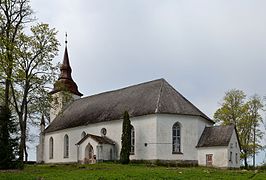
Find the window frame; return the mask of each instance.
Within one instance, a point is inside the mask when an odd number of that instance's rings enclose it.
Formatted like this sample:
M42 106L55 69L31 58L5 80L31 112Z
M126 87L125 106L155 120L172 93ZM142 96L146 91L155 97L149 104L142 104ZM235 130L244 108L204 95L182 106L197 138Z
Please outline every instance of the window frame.
M131 139L130 137L130 143L131 147L130 148L130 155L134 155L135 153L135 130L133 126L131 126L131 137L130 135Z
M65 133L64 140L64 158L69 158L69 136L66 134Z
M49 140L49 159L53 159L54 153L54 141L53 137L50 137Z
M233 153L234 152L230 151L229 156L229 162L233 162Z
M172 127L172 154L183 154L181 150L181 124L178 122L176 122Z

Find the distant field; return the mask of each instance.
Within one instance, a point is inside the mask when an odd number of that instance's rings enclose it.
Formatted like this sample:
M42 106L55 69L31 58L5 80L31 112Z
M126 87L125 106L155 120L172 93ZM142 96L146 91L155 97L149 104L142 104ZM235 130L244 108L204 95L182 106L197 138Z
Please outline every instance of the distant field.
M7 179L30 180L42 180L51 179L58 180L65 179L63 180L74 179L78 180L81 179L257 179L266 180L266 171L255 171L233 170L224 170L211 168L197 167L188 167L184 168L178 167L171 167L155 166L140 164L134 164L124 165L112 163L97 163L99 164L87 165L78 165L74 164L68 165L27 165L24 170L20 171L0 171L0 179L3 180Z

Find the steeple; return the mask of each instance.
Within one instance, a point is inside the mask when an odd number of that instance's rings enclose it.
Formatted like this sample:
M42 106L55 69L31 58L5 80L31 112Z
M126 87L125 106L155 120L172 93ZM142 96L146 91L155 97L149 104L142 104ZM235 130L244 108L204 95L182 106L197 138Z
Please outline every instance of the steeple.
M84 95L78 91L78 87L74 81L73 80L71 75L72 71L69 60L68 52L67 47L67 35L66 33L65 48L64 57L63 62L60 67L60 72L59 79L55 82L53 90L49 93L52 94L53 94L60 91L66 91L74 94L80 96Z

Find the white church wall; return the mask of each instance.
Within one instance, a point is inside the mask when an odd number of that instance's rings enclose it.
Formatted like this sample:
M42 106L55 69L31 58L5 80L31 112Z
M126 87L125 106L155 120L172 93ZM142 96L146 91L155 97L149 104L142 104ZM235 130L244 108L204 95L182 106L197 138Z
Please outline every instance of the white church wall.
M156 115L146 115L148 116L144 116L133 118L131 120L131 124L133 125L135 132L135 151L134 155L130 155L130 159L145 160L150 160L157 159L156 152L156 146L152 145L145 146L145 143L149 143L156 142ZM119 151L120 153L120 148Z
M46 163L67 162L77 162L77 150L76 143L81 140L81 135L83 131L90 134L101 136L101 129L106 128L107 132L106 136L112 140L116 143L114 152L114 156L119 160L119 156L121 147L122 124L122 120L115 120L113 121L91 124L87 126L82 126L58 131L46 134L45 139L44 160ZM131 122L135 129L135 155L130 156L131 159L156 159L156 153L155 147L145 147L144 144L146 142L156 142L156 120L155 115L148 115L139 117L131 118ZM67 134L69 137L69 158L63 158L64 152L64 136ZM49 159L49 137L53 137L54 141L54 155L53 159ZM82 157L83 150L80 150L79 157Z
M85 153L87 145L90 144L93 148L93 153L96 157L97 162L98 161L109 160L114 160L115 156L114 151L115 153L114 146L115 145L105 144L100 144L91 138L89 136L78 148L78 152L79 162L84 162L85 156L86 158Z
M228 166L228 156L227 147L225 146L217 146L215 147L204 147L198 148L198 161L199 165L204 166L206 166L206 160L207 162L206 156L207 154L211 154L212 156L212 165L215 167L222 167L227 168Z
M103 157L99 157L99 155L97 149L98 143L94 140L90 139L92 138L88 138L78 147L78 151L79 151L77 155L78 157L79 162L83 162L85 157L85 150L88 144L90 143L93 148L93 154L96 155L96 158L97 160Z
M159 114L161 115L157 115L157 144L152 145L150 146L155 146L157 150L156 154L157 154L158 159L167 160L197 160L198 158L196 146L202 132L206 125L210 124L203 119L199 117L195 116L175 115ZM179 122L181 126L181 154L172 154L172 126L177 122Z
M102 160L100 159L105 160L114 160L114 156L113 152L114 150L112 145L108 144L100 144L102 145L98 145L97 148L98 154L99 154L102 156L98 159Z
M45 146L45 162L49 163L60 162L77 162L77 148L75 144L81 140L81 135L83 131L90 134L101 136L100 132L102 128L106 128L107 132L106 136L116 142L116 148L120 148L121 135L122 131L122 120L115 120L117 121L104 122L100 123L90 124L87 126L82 126L74 128L71 128L54 132L45 134L45 144L47 144L47 146ZM64 143L64 136L66 133L69 137L69 158L63 158L64 153L63 149ZM53 159L49 159L49 138L53 136L54 142L54 157Z
M227 149L228 157L228 167L235 168L239 168L240 166L240 149L237 138L235 130L232 135L230 140L229 145L227 148L228 150Z
M130 159L145 160L153 160L157 159L166 160L197 160L198 156L196 146L203 130L207 126L211 124L200 117L194 116L159 114L154 115L149 115L131 118L131 123L134 127L135 133L135 154L130 155ZM83 131L90 134L101 136L101 128L106 128L107 132L106 136L116 143L113 153L117 160L119 158L121 147L122 120L115 120L113 121L97 123L58 131L45 134L44 161L48 163L65 162L78 162L78 154L80 161L86 149L79 149L79 153L77 153L77 148L76 143L81 140L81 135ZM182 154L172 154L172 128L174 123L178 122L181 124L181 150ZM69 137L69 157L64 159L64 137L67 133ZM49 138L53 136L54 142L54 155L53 159L49 159Z

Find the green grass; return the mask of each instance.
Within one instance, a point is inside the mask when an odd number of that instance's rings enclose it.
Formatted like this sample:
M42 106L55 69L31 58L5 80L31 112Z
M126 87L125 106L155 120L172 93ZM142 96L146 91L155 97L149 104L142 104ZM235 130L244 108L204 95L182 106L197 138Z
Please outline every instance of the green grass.
M24 170L10 171L0 171L0 180L10 179L29 180L43 180L50 179L54 180L83 179L259 179L266 180L266 170L262 171L229 170L224 170L211 168L199 167L172 167L154 166L142 164L134 164L124 165L112 163L97 163L99 164L87 165L80 165L76 164L66 165L27 165Z

